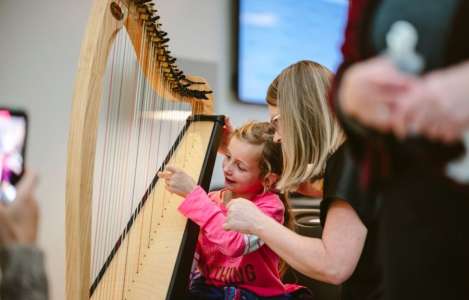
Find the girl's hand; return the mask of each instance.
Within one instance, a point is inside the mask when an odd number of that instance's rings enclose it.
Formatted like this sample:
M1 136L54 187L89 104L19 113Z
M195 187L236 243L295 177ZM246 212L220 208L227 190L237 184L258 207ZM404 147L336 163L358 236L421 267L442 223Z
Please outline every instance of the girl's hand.
M364 62L355 64L344 73L342 83L339 92L339 105L344 113L356 119L360 122L365 125L384 132L390 131L392 126L391 119L397 97L409 89L415 79L408 75L400 73L393 65L389 59L381 57L376 57L368 60Z
M190 176L180 169L172 166L167 166L163 172L159 172L158 175L161 178L165 180L166 188L167 190L180 196L185 197L197 186L194 181Z
M227 147L228 147L231 135L232 134L234 130L230 120L229 117L225 117L225 123L223 127L223 130L221 142L218 151L219 153L224 154L227 152Z
M242 233L249 234L256 234L261 229L263 220L267 217L252 201L247 200L243 198L237 198L230 201L227 206L227 217L225 223L222 227L226 230L235 231Z
M420 134L426 136L427 138L450 143L460 138L465 130L469 129L469 86L468 82L469 74L469 63L468 63L448 69L432 72L418 81L409 92L402 95L397 99L395 113L393 117L393 130L397 136L402 138L414 134Z

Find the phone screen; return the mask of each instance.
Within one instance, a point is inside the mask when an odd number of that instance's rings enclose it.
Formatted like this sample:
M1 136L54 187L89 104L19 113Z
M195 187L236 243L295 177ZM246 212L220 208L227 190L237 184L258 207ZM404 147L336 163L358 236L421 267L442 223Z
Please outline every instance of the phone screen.
M4 202L12 202L16 197L16 190L15 185L19 180L24 171L24 160L25 146L27 131L27 118L25 112L14 111L0 108L0 172L0 200Z

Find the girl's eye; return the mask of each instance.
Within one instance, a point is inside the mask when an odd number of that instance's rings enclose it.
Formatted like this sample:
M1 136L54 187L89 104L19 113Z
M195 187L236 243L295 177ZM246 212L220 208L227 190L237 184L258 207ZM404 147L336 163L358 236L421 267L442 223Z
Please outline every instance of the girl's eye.
M242 167L238 164L237 166L239 170L244 172L245 170L246 172L246 169Z

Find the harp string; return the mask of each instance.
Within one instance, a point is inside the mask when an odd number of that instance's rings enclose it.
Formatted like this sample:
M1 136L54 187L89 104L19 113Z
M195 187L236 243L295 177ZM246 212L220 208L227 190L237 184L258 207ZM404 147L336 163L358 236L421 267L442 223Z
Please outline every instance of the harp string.
M150 223L149 228L147 233L144 233L147 239L143 246L148 249L152 240L152 233L154 230L153 237L154 239L156 236L156 232L157 228L153 229L153 225L154 207L158 204L157 201L159 201L157 193L152 193L150 201L151 201L151 209L147 210L150 212ZM153 47L151 49L152 53L150 63L152 66L152 71L153 69L159 78L163 77L162 76L162 72L158 63L157 49ZM153 110L152 112L156 113L159 111L164 111L160 108L162 108L165 102L164 99L166 95L161 95L161 101L159 100L160 96L156 95L157 102L156 105L157 109ZM162 135L162 125L154 136L157 137L158 145L161 141ZM158 161L154 161L154 170L158 170ZM160 147L157 146L157 156L158 158L160 155ZM150 174L151 177L155 176L155 174ZM149 114L149 119L152 120L152 116L151 118ZM164 86L160 83L161 87ZM150 181L153 178L149 178Z
M105 211L108 210L106 203L99 198L103 198L103 194L107 194L108 185L102 181L106 181L104 174L106 174L112 178L114 174L107 172L108 168L113 169L113 156L106 154L111 151L107 149L115 150L115 145L114 132L116 129L110 121L115 119L112 102L111 102L115 94L116 79L114 73L115 58L118 52L119 47L114 47L113 56L111 64L111 73L109 86L108 105L107 109L108 113L105 119L105 125L106 129L105 133L104 154L102 159L104 166L101 173L103 173L101 180L100 192L98 198L99 203L97 225L97 230L101 231L102 229L106 230L106 221L102 217ZM101 256L103 251L101 244L96 236L95 244L99 250L97 252L95 257Z
M137 93L136 91L137 101L140 109L137 108L136 113L137 124L136 128L137 132L137 149L135 159L135 165L133 177L132 188L132 202L131 209L135 208L134 200L137 196L136 183L137 185L138 162L138 158L141 151L141 145L143 137L142 132L143 120L142 115L144 103L144 97L142 97L142 92L144 84L144 79L142 70L138 70L137 87ZM128 264L129 258L129 251L130 243L127 243L127 246L124 267L125 265L124 282L133 278L127 278L127 274L132 274L135 272L133 266ZM139 60L138 64L143 65L144 61L145 47L140 47ZM143 44L145 34L145 30L142 30L141 40ZM133 215L129 212L132 216L133 220L134 223L137 215ZM130 233L127 238L131 238ZM128 273L127 268L131 268Z
M96 242L99 246L97 256L101 262L105 255L105 250L108 244L109 231L108 224L110 214L105 212L113 212L109 207L110 203L102 200L109 198L108 196L112 187L112 181L115 175L115 161L113 153L115 153L117 147L116 143L117 141L116 136L118 128L116 126L120 105L120 98L116 91L118 91L117 87L121 85L118 74L118 65L116 64L116 60L120 55L120 47L116 46L111 64L110 87L108 109L109 113L105 120L106 128L110 128L105 132L105 151L103 159L105 164L104 171L101 180L103 180L102 188L103 192L98 199L100 205L99 209L98 226L98 230L105 233L103 237L98 238ZM115 98L119 99L118 106L114 105ZM120 36L116 41L117 45L120 45ZM105 243L101 241L105 239Z
M142 109L140 112L141 124L142 138L143 142L141 145L141 149L139 157L144 159L146 158L145 151L147 138L146 137L147 132L146 129L146 120L144 117L144 112L146 111L148 103L146 97L146 87L144 78L142 75L141 79L141 83L140 96L142 100ZM144 226L140 226L140 231L136 234L138 234L138 252L137 259L136 272L138 275L140 268L141 243L141 232ZM141 65L145 64L148 60L148 51L147 47L142 47L141 59L140 64ZM144 25L142 32L142 45L146 45L146 29ZM145 210L141 211L140 221L141 225L142 225L145 217ZM143 163L143 175L145 179L145 173L146 167ZM146 72L150 72L150 70Z
M122 154L122 142L122 130L125 126L121 125L123 120L121 119L125 109L124 105L125 101L122 93L124 80L125 64L121 62L116 70L120 79L119 85L115 85L114 94L118 100L116 114L113 122L115 130L114 137L115 143L114 150L111 154L113 158L112 168L110 174L112 175L110 178L108 188L109 190L108 195L108 208L105 213L108 218L106 222L106 245L112 245L112 238L114 234L115 222L116 221L115 214L119 205L118 197L113 197L110 195L116 195L119 188L119 184L123 175L123 171L120 163ZM119 53L118 57L125 57L126 51L126 45L121 46L123 39L121 34L117 41L116 47ZM110 295L113 289L113 282L111 281L102 292L106 295ZM103 259L106 259L106 254L104 249L102 252Z
M110 175L107 186L108 192L105 199L99 200L106 203L106 208L103 213L110 219L106 221L105 229L105 242L101 251L101 261L106 260L106 250L112 242L113 229L115 226L116 219L114 215L119 204L118 187L123 175L122 168L120 163L122 155L122 143L121 116L125 110L125 100L122 95L124 72L125 65L121 61L121 57L125 57L126 49L121 47L122 41L121 35L119 33L114 46L117 50L118 61L114 63L113 70L117 70L110 76L115 76L119 79L119 83L115 85L114 92L113 90L114 99L117 99L117 107L115 115L111 121L115 132L113 138L115 141L111 154L113 162L109 173ZM112 282L105 285L101 290L101 294L109 295L113 288L112 286ZM114 195L112 200L110 195Z
M150 230L148 238L148 247L150 246L151 236L151 235L153 231L153 236L156 237L157 229L157 228L153 229L153 222L154 210L156 203L157 200L154 198L156 197L156 193L152 193L151 206L151 211ZM160 96L156 94L156 98L157 102L156 105L158 109L162 110L162 109L164 102L161 98L161 102L160 100ZM153 62L156 71L160 77L162 76L162 72L160 68L156 68L158 67L158 62L157 60ZM157 136L157 142L161 141L162 135L162 129L160 125ZM157 147L156 154L158 158L160 154L160 147ZM155 164L155 169L159 168L158 167L158 162L156 159ZM159 226L159 223L155 224Z
M124 237L122 233L131 217L136 222L134 214L146 189L159 167L166 167L164 159L167 155L173 156L175 150L170 146L180 142L179 131L184 124L180 122L182 112L190 109L189 100L183 97L182 102L167 101L166 91L171 89L171 85L163 80L164 63L158 60L158 50L155 46L141 47L136 61L133 45L127 36L126 30L122 28L116 37L109 60L108 69L112 72L106 75L108 83L103 96L100 127L99 139L96 153L97 157L95 167L95 188L93 192L93 228L91 281L95 280L115 244L125 245L119 251L126 251L118 258L123 260L123 268L114 268L106 285L100 288L98 297L107 299L119 289L125 295L126 283L134 279L140 271L140 267L145 259L145 255L158 233L161 218L165 218L170 199L168 192L152 193L144 205L152 207L140 211L139 222L149 218L150 225L147 231L141 226L141 230L133 231ZM130 257L130 243L124 244L123 238L130 239L130 234L138 235L138 256L136 260ZM141 41L143 45L148 45L146 28L143 26ZM177 150L189 153L193 147L193 142L185 143L183 149ZM186 157L175 163L185 169L188 155L182 155ZM136 83L130 92L125 90L130 86L130 82ZM162 93L154 93L153 88L161 88ZM161 79L156 83L151 81L155 78ZM148 65L145 72L144 62ZM123 275L117 274L124 269Z
M145 182L149 182L149 170L150 154L152 142L152 127L149 131L150 123L150 118L146 118L146 113L152 111L151 106L151 88L149 88L150 84L146 81L143 87L142 95L144 99L144 109L142 115L144 126L144 131L148 137L149 134L148 143L148 147L147 151L144 147L143 159L146 159L144 174ZM138 243L139 241L138 253L137 274L139 273L141 268L143 255L142 251L143 237L145 236L143 232L144 230L144 226L141 226L139 234ZM143 63L147 64L148 72L150 81L152 79L153 71L151 67L151 47L143 47L145 52L146 61ZM147 37L146 27L144 27L143 34L143 44L147 45L146 37ZM147 209L143 209L141 213L142 215L141 220L142 225L147 213Z
M121 138L119 138L120 143L118 147L121 153L118 157L118 166L116 169L119 175L119 179L116 183L117 187L116 196L116 201L109 201L113 207L111 211L116 212L116 217L115 215L112 229L110 236L110 245L112 245L114 237L116 236L116 229L122 228L122 221L123 211L125 206L123 202L125 198L125 186L127 186L127 179L126 175L128 166L128 160L125 159L128 156L129 144L127 140L128 138L131 126L120 125L122 133ZM123 49L121 75L121 80L118 94L120 99L125 103L133 103L123 95L124 80L131 78L127 65L129 48L131 47L128 42L124 37L124 32L122 29L122 32L119 45L116 46L120 48L123 42ZM110 291L108 291L108 295L112 295L113 291L115 291L118 284L117 279L117 268L114 268L114 271L111 275L111 280ZM125 125L128 121L124 113L122 116L123 121L121 118L121 114L119 114L119 124L124 123ZM134 120L133 116L129 119ZM124 164L120 163L124 161L126 162Z
M156 229L157 228L153 229L153 221L155 201L156 193L152 193L151 196L150 223L147 240L148 241L146 247L150 249L150 244L152 241L152 233L154 239L156 236ZM162 73L160 68L158 68L158 57L157 50L154 46L152 49L152 58L151 62L152 68L150 68L156 72L160 79L162 77ZM155 108L151 111L155 112L159 109L160 105L160 100L158 94L154 94L155 98ZM156 132L155 137L156 140L159 141L161 140L161 133L162 131L160 126L158 131ZM156 158L153 165L154 170L158 170L158 161ZM156 157L159 157L159 148L157 145L156 150ZM154 124L158 124L155 121Z
M112 90L113 82L112 78L114 64L117 48L113 46L112 53L112 57L110 66L111 68L111 73L106 106L107 110L106 117L104 139L104 145L100 146L98 143L98 148L102 148L102 152L100 156L102 159L100 160L96 159L96 165L100 165L100 172L99 176L100 180L98 187L99 188L94 191L98 190L97 201L94 201L93 204L97 203L98 207L92 211L97 211L97 216L93 218L94 232L93 237L92 260L92 279L95 275L95 270L94 272L93 267L98 265L98 257L101 251L101 244L98 243L98 232L100 232L103 224L102 219L102 208L105 204L101 199L103 198L104 180L104 175L107 168L107 159L106 153L108 150L109 145L108 142L108 134L110 123L106 120L110 120L111 108ZM98 139L99 144L100 139Z
M132 162L135 162L135 169L136 167L136 162L138 155L138 149L132 152L132 147L136 140L138 143L139 132L137 129L140 121L138 117L139 105L140 102L138 97L141 77L141 74L138 69L138 61L136 61L132 55L134 51L128 51L127 57L125 61L133 66L132 70L134 70L133 74L133 79L136 83L135 88L132 94L132 110L130 128L130 138L127 142L128 152L126 162L126 177L124 190L125 190L124 194L122 198L122 203L120 211L121 217L121 223L118 230L122 230L126 225L128 220L131 215L134 208L134 195L135 184L132 180L132 177L128 174L133 174L129 171L133 168ZM124 277L121 283L121 287L122 295L125 295L125 284L127 279L124 271ZM128 254L128 246L126 247L121 247L125 254L124 258L127 260ZM133 49L131 44L128 39L125 39L126 46L130 49ZM121 245L126 237L122 235L119 235L120 243ZM117 268L114 268L115 272L122 271ZM127 268L127 264L124 264L125 271ZM131 156L135 154L135 159ZM130 199L130 206L129 203L129 197Z

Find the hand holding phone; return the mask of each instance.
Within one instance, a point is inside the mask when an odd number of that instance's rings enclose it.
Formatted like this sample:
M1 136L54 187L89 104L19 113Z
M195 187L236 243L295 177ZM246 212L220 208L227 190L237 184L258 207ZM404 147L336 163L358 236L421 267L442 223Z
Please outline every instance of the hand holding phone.
M0 246L13 245L11 244L31 245L35 244L37 236L39 217L39 210L35 195L35 189L38 181L36 174L27 169L17 185L17 195L14 202L8 205L4 203L0 203Z
M16 190L15 186L23 174L24 170L24 161L28 122L26 113L22 111L0 108L0 201L7 203L13 202L16 197Z

